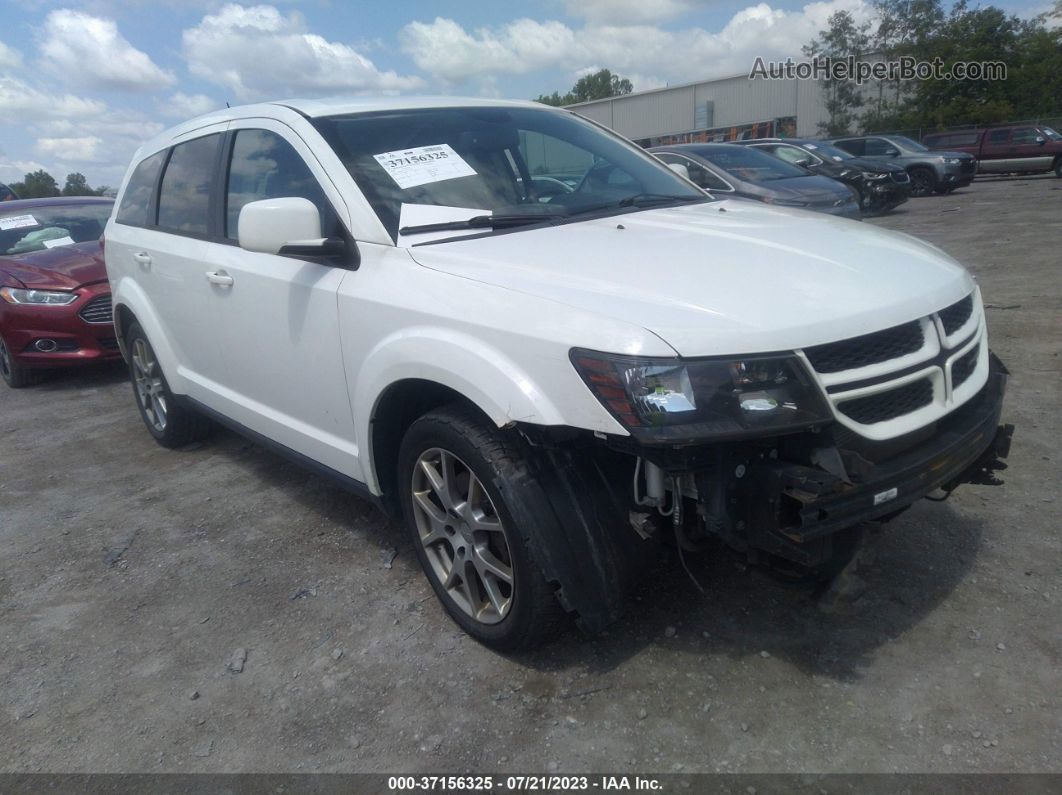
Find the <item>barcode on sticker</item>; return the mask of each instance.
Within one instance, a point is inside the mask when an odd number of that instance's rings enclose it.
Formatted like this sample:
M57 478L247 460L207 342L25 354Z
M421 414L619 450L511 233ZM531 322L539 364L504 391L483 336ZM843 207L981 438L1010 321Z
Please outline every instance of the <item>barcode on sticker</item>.
M881 492L874 495L873 502L875 506L880 505L891 500L895 499L898 494L898 488L895 487Z

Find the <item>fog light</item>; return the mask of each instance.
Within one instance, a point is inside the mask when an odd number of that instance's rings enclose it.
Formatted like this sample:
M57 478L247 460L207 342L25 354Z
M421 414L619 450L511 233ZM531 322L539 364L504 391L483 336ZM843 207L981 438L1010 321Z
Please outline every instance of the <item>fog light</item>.
M58 347L58 345L56 341L52 339L40 339L35 342L35 347L39 352L50 353L56 351Z

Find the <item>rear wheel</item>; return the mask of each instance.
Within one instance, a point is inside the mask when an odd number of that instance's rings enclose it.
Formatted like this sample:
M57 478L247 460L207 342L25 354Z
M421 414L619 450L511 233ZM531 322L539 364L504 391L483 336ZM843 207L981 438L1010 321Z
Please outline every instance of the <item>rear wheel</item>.
M206 436L213 427L208 420L192 410L177 403L163 374L155 352L139 324L134 322L128 331L126 344L129 355L129 370L136 402L142 418L150 434L161 445L168 448L181 447Z
M14 358L6 342L0 337L0 375L10 388L21 388L38 383L41 377L39 372L20 365Z
M480 643L507 652L537 645L555 631L564 615L553 589L537 566L535 545L512 515L497 484L503 481L513 490L530 476L515 439L470 410L456 405L438 409L418 419L407 431L400 450L398 479L405 522L419 560L436 595L453 620Z
M936 188L936 176L932 170L924 167L916 167L910 169L911 187L912 196L921 197L930 195Z

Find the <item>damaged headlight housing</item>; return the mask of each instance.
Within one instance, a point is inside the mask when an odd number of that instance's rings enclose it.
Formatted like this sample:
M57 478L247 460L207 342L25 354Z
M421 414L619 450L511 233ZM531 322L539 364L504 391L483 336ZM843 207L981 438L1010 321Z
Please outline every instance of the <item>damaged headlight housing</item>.
M751 437L792 431L829 422L832 415L819 389L795 354L698 359L665 359L633 357L573 349L569 358L592 392L622 425L639 440L652 443L679 444L712 439Z

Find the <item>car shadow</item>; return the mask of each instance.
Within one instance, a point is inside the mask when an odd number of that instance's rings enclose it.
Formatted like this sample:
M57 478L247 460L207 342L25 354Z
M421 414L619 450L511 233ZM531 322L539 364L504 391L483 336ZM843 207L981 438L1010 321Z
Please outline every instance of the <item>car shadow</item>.
M601 635L590 639L575 633L544 649L515 658L528 667L548 673L585 666L592 672L606 672L652 646L673 653L743 659L763 655L780 658L808 673L840 681L856 681L880 649L909 631L940 605L968 574L976 558L984 530L979 522L959 515L948 506L923 502L870 536L856 564L833 589L783 584L761 569L746 567L723 548L715 547L707 554L687 557L687 564L705 592L699 592L674 555L649 572L632 599L626 617Z
M717 654L740 660L764 654L784 659L803 671L841 681L857 680L879 649L911 630L942 603L967 575L976 558L984 530L979 522L954 512L949 505L924 501L872 534L842 578L843 587L826 588L782 583L761 569L747 566L719 543L700 553L686 553L687 573L675 551L667 547L630 598L625 615L601 634L586 635L573 627L541 649L508 656L518 664L548 675L576 669L605 673L651 648L708 658ZM388 520L375 504L228 430L219 430L209 447L313 513L402 561L395 564L395 577L421 576L415 555L399 523Z
M109 386L129 379L129 372L124 362L119 360L81 367L59 368L40 371L40 381L29 389L44 392L59 392Z

